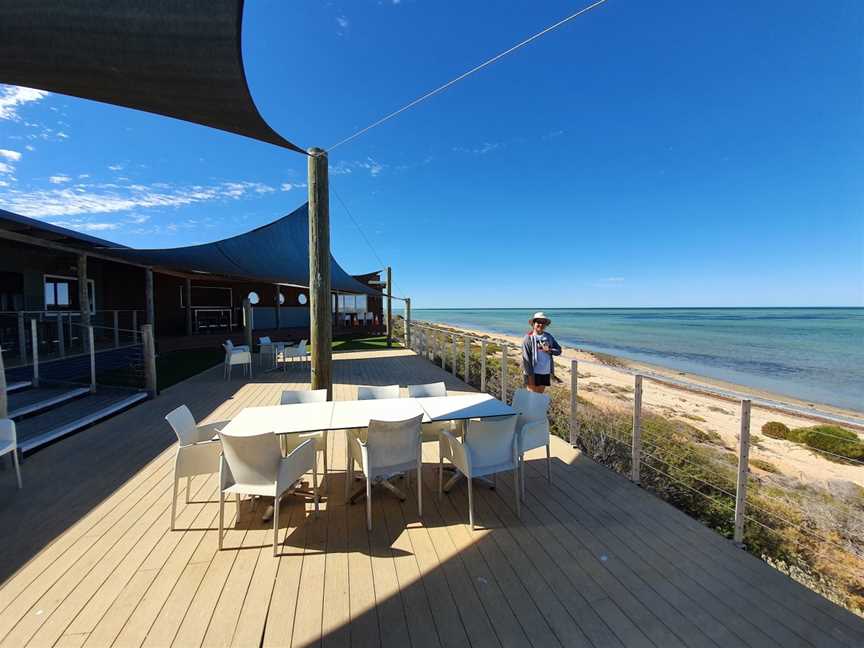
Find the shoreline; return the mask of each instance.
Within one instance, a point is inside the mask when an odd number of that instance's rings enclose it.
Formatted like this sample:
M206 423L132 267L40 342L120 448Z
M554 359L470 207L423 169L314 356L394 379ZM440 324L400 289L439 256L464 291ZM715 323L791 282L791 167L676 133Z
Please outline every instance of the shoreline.
M697 393L731 402L737 402L740 396L758 399L752 406L787 414L786 406L793 411L795 415L821 422L840 423L864 432L864 412L818 402L812 402L782 394L689 372L684 372L657 364L634 360L605 353L601 354L586 349L562 345L562 354L556 360L556 371L564 358L603 366L613 370L640 373L650 380L652 373L660 378L687 384L660 383L665 386L687 392ZM445 323L417 321L422 324L441 327L493 341L497 339L517 346L521 344L522 337L489 330ZM602 357L612 358L620 366L602 361ZM564 373L569 377L569 366L564 366Z

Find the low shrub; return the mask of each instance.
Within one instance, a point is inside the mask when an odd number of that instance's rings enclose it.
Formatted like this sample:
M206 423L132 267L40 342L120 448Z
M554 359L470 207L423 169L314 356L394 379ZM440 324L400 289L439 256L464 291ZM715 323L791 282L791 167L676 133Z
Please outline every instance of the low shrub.
M764 424L761 429L762 433L766 436L777 439L787 439L790 431L789 427L781 422L775 421L771 421Z
M824 451L831 454L823 455L829 459L836 460L849 459L857 461L864 461L864 443L854 432L838 426L828 425L818 425L803 429L801 436L804 444L811 448Z
M750 465L751 465L763 471L776 474L780 472L778 468L772 463L765 460L759 459L750 459Z

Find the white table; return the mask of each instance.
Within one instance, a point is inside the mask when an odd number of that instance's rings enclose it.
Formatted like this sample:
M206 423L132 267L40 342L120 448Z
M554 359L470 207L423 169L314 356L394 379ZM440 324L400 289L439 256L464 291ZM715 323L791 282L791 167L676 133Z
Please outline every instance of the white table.
M245 408L222 429L225 434L240 436L250 436L270 432L278 434L292 434L334 429L331 424L335 402L302 403L294 404Z
M426 413L430 421L440 421L463 420L475 418L483 418L512 415L518 413L511 406L487 394L478 393L454 396L432 397L413 399L417 401Z
M423 414L423 422L430 422L429 418L420 404L421 399L405 398L397 398L393 399L380 399L349 401L335 401L331 425L331 429L347 429L368 427L370 420L395 421L405 420Z

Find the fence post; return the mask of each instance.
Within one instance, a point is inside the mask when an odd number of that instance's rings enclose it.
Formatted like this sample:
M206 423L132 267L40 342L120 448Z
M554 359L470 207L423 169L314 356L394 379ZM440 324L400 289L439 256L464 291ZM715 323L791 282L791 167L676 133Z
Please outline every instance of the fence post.
M141 329L143 346L146 391L151 399L157 395L157 379L155 353L155 343L153 335L153 324L144 324Z
M631 480L638 485L640 481L641 441L641 419L642 397L642 375L635 375L634 396L633 427L632 435Z
M464 344L464 379L465 383L469 383L470 367L470 338L467 336L463 336Z
M91 376L90 387L90 392L95 394L96 388L96 373L95 352L94 335L93 326L88 325L86 330L88 347L90 358L90 372Z
M3 350L0 346L0 419L8 418L8 406L7 385L5 375L5 368L3 358Z
M487 342L485 339L481 341L480 362L480 391L484 394L486 391L486 379L487 369L486 365L487 347Z
M506 403L507 401L507 366L508 362L507 351L507 345L502 343L501 348L501 400Z
M457 370L457 349L456 336L454 333L451 337L451 367L452 373L454 377L458 377Z
M253 350L252 342L253 316L252 305L248 298L245 298L242 303L243 307L244 335L244 342L248 347L250 354Z
M26 334L26 329L24 319L24 312L20 311L17 315L18 325L19 358L21 365L26 365L27 361Z
M38 342L37 321L35 318L31 320L31 338L33 362L33 372L32 387L39 387L40 380L39 379L39 355Z
M133 340L133 344L138 344L138 321L137 310L132 310L132 320Z
M438 335L438 343L439 349L441 356L441 368L446 370L446 351L445 338L443 333Z
M114 343L114 347L117 348L120 346L119 339L119 313L116 309L113 312L113 323Z
M58 348L60 357L65 357L65 332L63 322L63 313L58 313L56 318L58 339ZM70 343L71 341L71 317L70 319Z
M405 301L406 318L405 321L405 332L406 348L411 348L411 299L406 296Z
M569 440L571 447L576 447L576 439L579 437L579 425L577 408L578 406L578 362L574 358L571 362L571 367L570 412Z
M749 468L750 420L751 401L747 399L742 399L741 404L738 468L736 492L736 498L733 541L739 546L743 546L747 491Z

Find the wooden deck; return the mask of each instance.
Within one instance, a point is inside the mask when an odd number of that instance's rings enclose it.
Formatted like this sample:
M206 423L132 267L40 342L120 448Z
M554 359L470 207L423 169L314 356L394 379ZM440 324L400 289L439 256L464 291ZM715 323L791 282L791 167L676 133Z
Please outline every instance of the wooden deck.
M15 490L13 472L0 469L0 646L330 646L706 646L727 647L864 646L864 622L794 582L656 498L555 440L553 482L550 486L538 455L528 463L528 498L520 521L514 516L512 483L504 476L495 492L478 486L476 502L481 531L469 531L464 484L439 501L433 491L437 448L427 443L423 519L410 496L405 503L376 491L372 533L365 530L363 506L343 503L344 440L332 437L326 502L318 519L310 515L311 505L289 496L282 507L282 557L272 558L269 529L246 501L229 525L224 552L216 551L216 477L193 480L190 505L179 504L178 532L168 532L174 436L161 417L185 401L200 419L227 420L246 406L277 403L280 389L304 387L300 369L223 382L220 366L168 390L155 399L32 455L23 465L24 491ZM341 353L334 364L337 399L354 398L356 384L404 384L444 379L455 392L470 388L408 351Z

